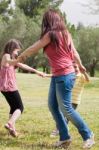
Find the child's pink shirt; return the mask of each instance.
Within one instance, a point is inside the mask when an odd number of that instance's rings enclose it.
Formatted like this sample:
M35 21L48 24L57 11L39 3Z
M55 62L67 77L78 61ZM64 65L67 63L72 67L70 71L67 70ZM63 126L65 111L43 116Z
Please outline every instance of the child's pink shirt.
M8 92L9 91L16 91L17 89L16 81L15 70L14 66L2 66L0 69L0 91Z

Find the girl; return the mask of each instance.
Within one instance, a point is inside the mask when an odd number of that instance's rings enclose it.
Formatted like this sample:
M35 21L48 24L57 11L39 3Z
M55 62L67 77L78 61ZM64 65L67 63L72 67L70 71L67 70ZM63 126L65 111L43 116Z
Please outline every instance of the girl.
M18 135L15 128L15 123L16 121L19 117L23 111L24 107L17 87L16 80L15 71L16 67L19 67L28 71L37 73L38 75L43 76L44 76L44 73L38 71L24 64L20 63L16 63L16 61L14 60L18 55L19 50L20 52L21 44L17 40L13 39L12 39L8 41L4 48L0 63L0 90L2 94L3 94L7 101L10 106L9 120L8 121L5 125L5 128L9 130L10 134L15 137Z
M42 48L44 48L44 52L47 56L51 67L53 76L52 75L50 86L48 101L49 108L59 130L60 139L59 141L55 143L55 147L59 147L64 145L67 149L68 148L71 142L71 138L67 128L67 124L65 120L65 117L71 121L75 126L82 137L84 142L83 144L83 148L91 148L94 143L93 135L92 132L81 117L78 112L75 111L72 106L71 99L72 90L75 80L75 73L73 65L73 59L77 63L79 67L82 72L85 72L86 70L82 64L79 55L76 50L73 44L72 38L71 37L60 14L56 11L52 9L50 9L44 14L42 22L42 28L41 37L38 41L28 48L18 57L17 61L21 62L31 55L37 52Z

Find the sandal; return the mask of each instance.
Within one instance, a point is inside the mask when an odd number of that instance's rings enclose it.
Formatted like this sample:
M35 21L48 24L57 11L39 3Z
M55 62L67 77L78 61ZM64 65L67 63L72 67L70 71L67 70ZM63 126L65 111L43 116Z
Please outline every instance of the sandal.
M11 136L16 137L18 136L18 133L16 131L10 123L7 123L6 125L5 123L5 127L9 132Z

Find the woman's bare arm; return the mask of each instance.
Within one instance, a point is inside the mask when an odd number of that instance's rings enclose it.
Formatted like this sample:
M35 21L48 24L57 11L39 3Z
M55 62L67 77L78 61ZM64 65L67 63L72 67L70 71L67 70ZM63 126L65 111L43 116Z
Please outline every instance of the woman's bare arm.
M22 62L26 60L27 58L28 57L29 57L33 54L38 52L41 48L43 48L50 43L50 39L48 34L45 35L45 36L36 42L31 46L28 48L22 53L20 55L17 59L19 62Z

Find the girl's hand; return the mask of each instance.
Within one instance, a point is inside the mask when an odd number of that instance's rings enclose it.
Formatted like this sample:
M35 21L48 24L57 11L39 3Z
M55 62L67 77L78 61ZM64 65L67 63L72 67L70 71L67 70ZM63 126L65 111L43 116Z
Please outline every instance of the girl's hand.
M85 73L86 72L86 68L81 64L79 67L79 68L81 72L81 73Z
M88 83L90 80L90 78L88 74L86 73L88 72L85 72L83 73L86 80Z
M37 71L37 74L42 77L52 77L52 74L47 74L43 72Z
M46 74L46 77L52 77L52 74Z
M42 71L37 71L37 75L41 76L42 77L46 77L46 73L40 72Z

